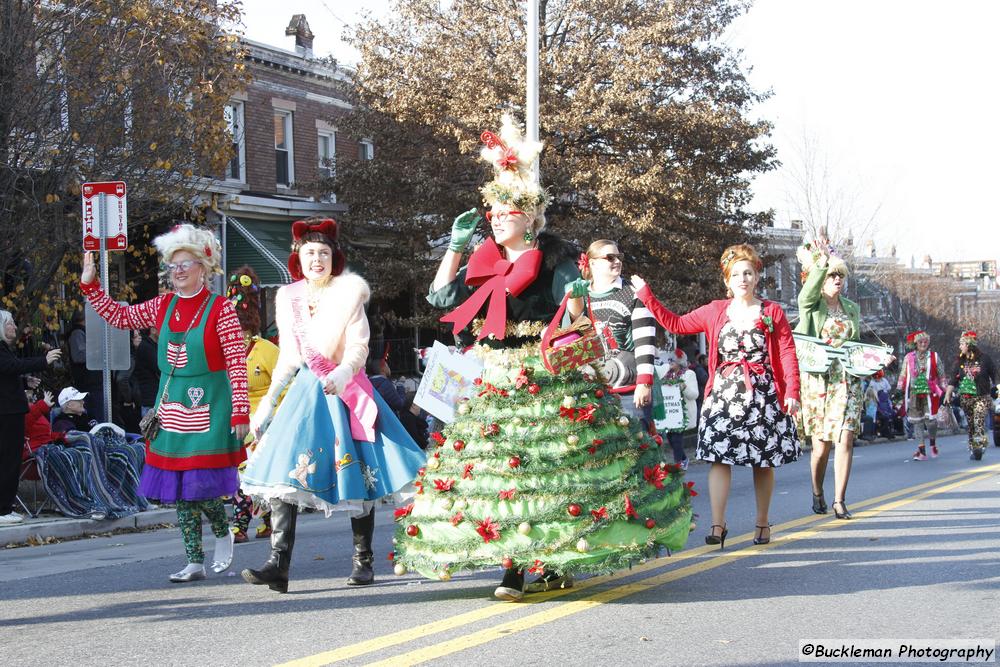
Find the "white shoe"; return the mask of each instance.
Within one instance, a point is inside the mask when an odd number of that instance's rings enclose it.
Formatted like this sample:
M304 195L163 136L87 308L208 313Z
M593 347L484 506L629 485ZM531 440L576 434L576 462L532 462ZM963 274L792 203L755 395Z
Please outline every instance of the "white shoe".
M24 517L17 513L13 511L5 515L0 515L0 525L11 525L21 523L24 521Z
M216 539L213 561L211 569L214 573L219 574L229 569L233 562L235 535L232 531L227 531L227 535Z
M179 572L170 575L169 580L174 583L185 583L193 581L202 580L206 579L206 572L203 564L199 563L189 563L184 569Z

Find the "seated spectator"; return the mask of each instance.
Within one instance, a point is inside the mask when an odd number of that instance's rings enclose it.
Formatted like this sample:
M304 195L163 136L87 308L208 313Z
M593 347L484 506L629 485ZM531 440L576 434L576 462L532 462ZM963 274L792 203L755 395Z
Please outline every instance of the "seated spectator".
M380 394L383 399L398 416L402 416L405 402L405 395L391 380L391 370L384 358L369 359L366 366L366 372L373 387Z
M50 418L50 411L55 403L53 395L50 391L45 391L42 399L30 404L28 413L25 418L25 431L31 452L46 444L64 442L64 433L52 430ZM23 455L27 457L27 452Z
M404 406L399 415L400 420L405 429L418 445L423 449L427 449L428 445L429 427L426 413L417 405L413 402L416 394L416 391L408 392L404 401Z
M55 418L53 425L53 430L65 432L73 430L88 432L98 421L91 418L86 411L84 403L87 393L81 392L74 387L66 387L60 392L58 400L61 411Z

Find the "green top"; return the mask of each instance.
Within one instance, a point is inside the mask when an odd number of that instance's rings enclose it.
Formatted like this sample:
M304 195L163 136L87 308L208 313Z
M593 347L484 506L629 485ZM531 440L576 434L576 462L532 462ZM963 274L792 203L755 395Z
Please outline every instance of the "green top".
M822 295L822 289L828 269L824 261L822 267L818 261L812 268L798 296L799 320L794 332L818 338L823 338L822 331L828 317L828 309L826 301ZM850 340L860 341L860 313L859 306L854 302L840 295L841 308L852 323L852 330Z

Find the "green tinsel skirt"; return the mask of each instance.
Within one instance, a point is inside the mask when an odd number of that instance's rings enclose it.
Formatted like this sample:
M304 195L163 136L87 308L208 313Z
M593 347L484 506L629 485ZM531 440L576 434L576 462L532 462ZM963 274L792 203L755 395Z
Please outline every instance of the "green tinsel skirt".
M537 346L499 351L476 348L486 367L474 397L458 405L454 422L432 437L430 457L418 480L420 491L412 504L396 509L397 527L393 557L398 575L414 569L429 578L446 579L456 571L509 566L534 572L607 572L684 547L691 525L691 491L678 467L661 463L658 448L661 440L644 432L641 424L623 414L618 401L587 369L554 376L546 371L537 357Z

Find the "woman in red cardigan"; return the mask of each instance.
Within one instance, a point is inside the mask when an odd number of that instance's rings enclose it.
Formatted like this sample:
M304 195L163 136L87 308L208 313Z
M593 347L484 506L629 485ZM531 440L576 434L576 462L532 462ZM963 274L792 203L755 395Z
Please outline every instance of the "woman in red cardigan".
M721 256L722 275L731 298L712 302L680 317L663 306L640 277L632 276L632 283L637 295L667 331L677 334L705 333L708 339L709 377L700 419L697 458L710 462L709 483L712 524L706 543L723 545L728 532L725 515L731 481L732 465L749 466L753 471L757 510L754 544L764 544L770 541L769 507L774 487L774 467L796 460L800 452L798 438L792 417L799 409L799 374L792 333L785 314L778 304L754 296L763 263L751 245L742 244L728 247Z

